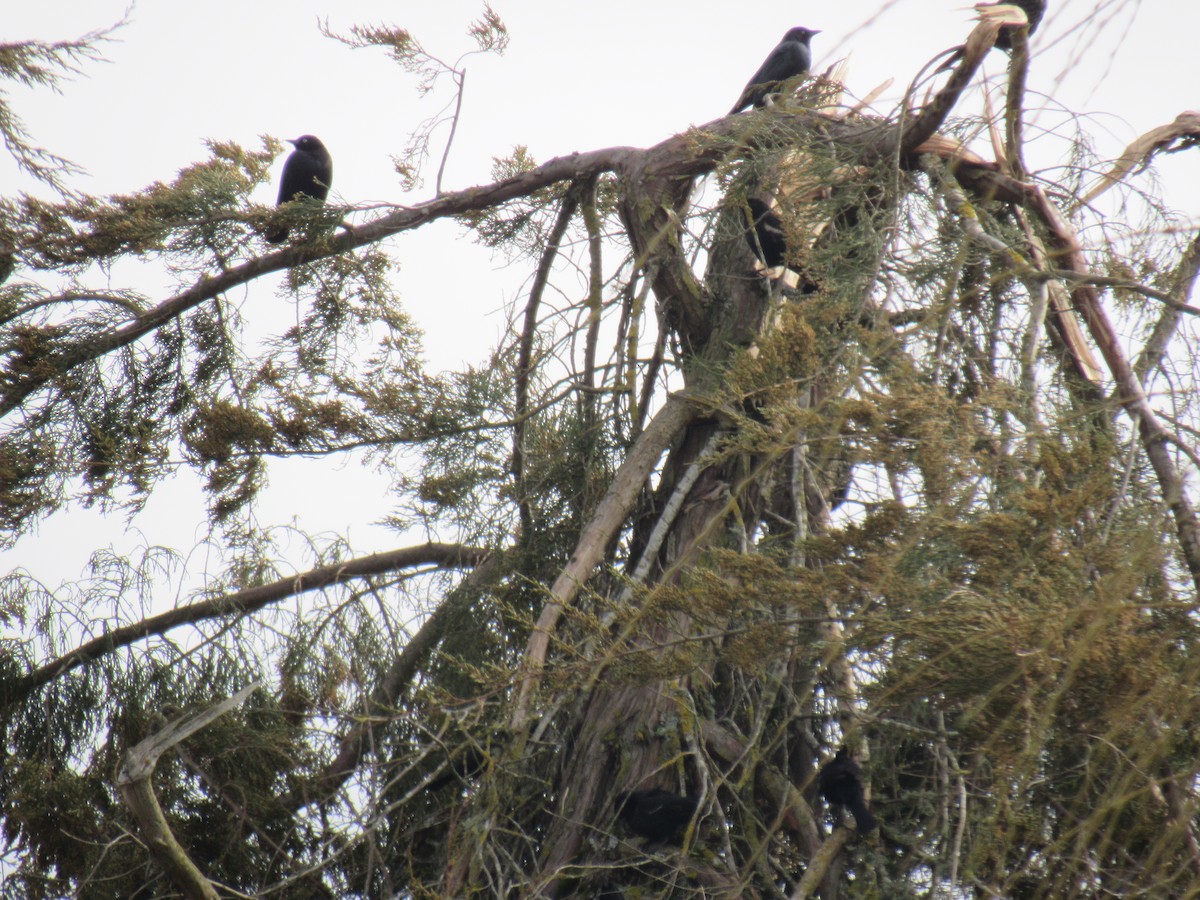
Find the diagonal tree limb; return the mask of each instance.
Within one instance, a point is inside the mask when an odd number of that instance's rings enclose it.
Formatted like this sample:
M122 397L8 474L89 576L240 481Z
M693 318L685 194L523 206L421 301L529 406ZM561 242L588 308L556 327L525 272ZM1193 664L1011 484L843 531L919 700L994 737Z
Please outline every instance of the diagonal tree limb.
M1097 290L1091 284L1079 283L1072 292L1074 305L1086 322L1093 339L1103 355L1117 387L1116 399L1136 423L1141 441L1157 477L1164 502L1172 513L1183 559L1200 594L1200 528L1193 505L1185 489L1181 475L1167 449L1170 438L1151 406L1138 378L1125 356L1115 331L1101 304ZM1031 204L1051 232L1055 253L1063 267L1086 274L1087 268L1082 249L1068 221L1039 187L1030 187L1029 192Z
M448 568L477 566L488 556L488 549L452 544L429 543L422 545L366 556L326 566L259 586L186 605L112 630L41 666L20 679L8 695L0 699L0 708L21 700L34 690L76 668L144 638L162 634L176 627L231 615L249 613L289 597L349 580L420 565L435 565Z
M368 746L374 726L394 715L400 695L441 640L456 617L467 609L476 593L470 588L489 582L500 570L504 555L494 554L482 560L452 595L446 598L428 618L416 634L407 642L378 686L366 702L366 707L356 723L342 739L337 754L327 767L300 791L284 801L284 805L295 808L324 801L345 782L357 767Z
M1168 307L1159 318L1134 365L1134 370L1139 380L1144 383L1148 377L1159 365L1170 341L1177 330L1182 312L1196 315L1200 312L1188 305L1200 270L1200 234L1196 234L1173 273L1173 288L1168 300L1163 299Z
M538 682L548 651L551 636L565 608L571 604L602 558L663 452L681 431L700 414L701 407L697 397L688 391L673 393L636 441L615 476L608 490L582 532L569 562L556 579L527 644L524 663L524 674L520 682L512 722L513 732L523 734L528 721L531 695Z
M804 900L814 895L844 848L855 835L855 831L847 827L839 827L824 842L819 850L809 861L804 874L791 896L791 900Z
M985 18L977 24L968 37L961 62L956 66L947 82L931 101L898 133L899 151L901 158L909 158L919 146L935 135L968 86L972 77L994 44L1003 22L995 18Z

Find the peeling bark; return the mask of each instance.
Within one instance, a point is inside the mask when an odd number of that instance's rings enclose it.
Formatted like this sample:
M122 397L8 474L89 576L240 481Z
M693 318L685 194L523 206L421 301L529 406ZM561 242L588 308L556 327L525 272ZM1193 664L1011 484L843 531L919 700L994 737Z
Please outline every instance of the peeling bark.
M242 703L260 685L253 683L229 698L198 714L188 714L178 718L157 733L139 743L127 753L117 777L117 783L123 799L140 828L142 838L156 861L184 896L198 900L217 900L218 895L214 886L191 860L182 846L176 841L154 793L151 778L158 761L162 754Z

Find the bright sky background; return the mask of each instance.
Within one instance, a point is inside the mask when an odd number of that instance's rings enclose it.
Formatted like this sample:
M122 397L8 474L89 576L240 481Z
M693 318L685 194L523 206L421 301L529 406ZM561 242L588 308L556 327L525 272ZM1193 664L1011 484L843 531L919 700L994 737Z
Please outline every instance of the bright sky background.
M415 80L376 49L353 51L320 35L318 19L345 33L353 23L407 27L429 52L451 62L474 45L465 31L483 5L462 0L387 2L383 0L142 0L105 51L109 63L91 64L59 94L13 88L9 98L38 143L86 167L76 187L97 194L134 191L206 156L204 139L231 139L255 148L261 133L287 138L310 132L322 138L334 157L334 198L348 204L411 203L431 196L435 162L425 189L404 196L390 162L412 129L452 100L448 83L436 94L418 98ZM896 80L885 98L894 100L928 59L965 39L974 17L969 4L943 0L845 0L829 3L610 0L602 5L558 0L496 0L494 7L513 36L506 55L468 58L465 103L444 184L447 191L490 180L491 160L525 143L537 160L614 145L647 146L724 114L758 65L788 27L802 25L823 30L812 42L816 71L848 55L850 92L861 96L891 77ZM1046 94L1068 109L1096 113L1085 125L1101 155L1114 158L1137 135L1200 105L1192 63L1200 27L1200 4L1150 0L1051 0L1051 11L1034 41L1030 105ZM510 266L477 247L451 222L391 241L406 307L425 332L427 357L436 369L481 360L504 326L504 308L518 296L529 265ZM74 507L41 525L38 534L0 556L0 573L24 565L51 583L76 578L94 547L165 544L185 551L203 535L204 497L190 477L167 487L134 522ZM396 545L397 536L371 524L389 511L389 500L357 464L327 459L279 464L272 468L272 490L258 509L263 526L297 521L310 532L345 531L361 553ZM122 18L125 0L10 0L4 12L4 40L73 38ZM1179 184L1178 205L1194 218L1200 213L1195 151L1166 161L1167 184ZM271 283L234 298L248 320L282 314ZM35 188L4 158L0 164L4 193ZM1002 71L1007 58L996 51L987 65L992 75ZM1055 113L1033 121L1050 128L1063 120ZM274 202L275 184L262 188L260 201Z

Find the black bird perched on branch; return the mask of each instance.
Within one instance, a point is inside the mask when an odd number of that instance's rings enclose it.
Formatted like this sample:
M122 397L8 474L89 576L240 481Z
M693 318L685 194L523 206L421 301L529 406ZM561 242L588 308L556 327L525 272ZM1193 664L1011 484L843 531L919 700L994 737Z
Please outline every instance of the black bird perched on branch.
M1035 32L1046 11L1047 4L1045 0L1004 0L1004 2L1021 8L1026 14L1028 21L1028 32L1030 36ZM1015 27L1004 27L1000 31L995 42L994 47L1007 51L1012 48L1012 34Z
M615 797L619 816L630 830L641 837L647 838L650 844L665 843L679 843L688 824L696 813L700 798L688 795L682 797L665 790L656 788L620 793Z
M317 137L305 134L294 140L287 141L296 147L284 163L277 202L277 206L305 197L324 202L329 192L332 180L332 159L327 149ZM269 243L281 243L288 237L288 227L278 226L264 234Z
M975 8L1003 5L1016 6L1025 12L1028 24L1028 37L1033 35L1045 14L1047 7L1047 0L1002 0L1002 3L981 4ZM1007 25L1000 28L993 46L1007 52L1012 50L1013 34L1019 26ZM935 73L946 71L954 67L965 56L965 45L961 45L951 50L948 59L936 69Z
M801 27L796 27L789 30L778 45L774 48L747 84L729 114L734 114L750 106L761 107L767 95L777 90L785 80L807 73L811 64L811 51L809 43L812 37L821 32Z
M754 255L769 269L785 265L785 260L787 252L786 237L782 221L770 204L756 197L748 197L746 203L748 208L746 238Z
M426 790L432 792L453 783L458 783L460 788L465 784L475 780L486 768L488 761L488 756L482 748L475 746L470 746L464 751L448 757L446 770L427 785Z
M850 757L846 747L842 747L836 753L834 759L822 767L818 775L818 783L819 791L830 804L840 805L848 809L855 819L857 833L863 834L874 830L878 823L868 808L865 801L861 767Z

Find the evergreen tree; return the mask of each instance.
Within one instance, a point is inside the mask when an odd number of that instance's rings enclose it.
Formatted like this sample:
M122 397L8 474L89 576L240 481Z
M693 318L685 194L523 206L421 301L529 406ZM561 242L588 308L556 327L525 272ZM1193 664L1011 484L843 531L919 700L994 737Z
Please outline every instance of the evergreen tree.
M724 897L1185 897L1200 891L1196 812L1200 550L1188 468L1196 463L1196 373L1183 344L1200 244L1144 186L1157 155L1195 142L1195 113L1147 136L1101 178L1090 177L1084 138L1072 145L1075 180L1051 184L1025 170L1023 13L1003 8L984 15L955 59L889 118L848 104L836 72L813 77L769 107L719 119L645 149L605 148L537 163L522 149L498 163L491 184L438 191L428 203L383 212L304 204L278 210L250 203L282 147L211 142L209 158L132 194L98 197L68 192L61 162L33 142L0 94L0 130L21 164L60 191L57 201L12 195L0 204L0 507L7 544L18 547L40 520L88 502L137 510L180 465L204 478L222 566L165 612L153 601L180 578L176 551L95 555L90 578L48 587L15 570L0 582L0 823L9 846L5 896ZM384 239L448 218L529 269L529 284L486 366L435 374L421 362L420 337L391 286ZM312 569L290 575L253 511L273 460L303 455L314 472L364 448L401 497L395 530L455 536L357 557L343 540L312 541ZM277 274L303 314L295 326L259 344L249 339L229 292ZM0 45L0 75L39 84L97 54L104 33L74 43ZM960 142L986 126L966 89L1000 36L1011 51L992 160ZM817 771L844 746L879 827L864 834L818 791ZM402 30L370 27L341 40L386 48L409 70L463 80ZM178 284L162 297L111 287L105 273L130 258L152 262ZM787 265L765 270L753 229L768 212ZM503 50L505 26L490 10L471 29L482 51ZM1107 208L1143 219L1096 229ZM292 236L276 250L261 235L283 222ZM411 176L431 149L426 132L413 144ZM620 800L639 790L654 801L623 815ZM711 178L717 199L694 203L699 178Z

